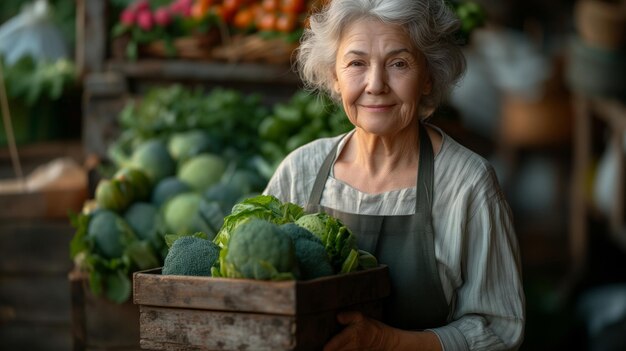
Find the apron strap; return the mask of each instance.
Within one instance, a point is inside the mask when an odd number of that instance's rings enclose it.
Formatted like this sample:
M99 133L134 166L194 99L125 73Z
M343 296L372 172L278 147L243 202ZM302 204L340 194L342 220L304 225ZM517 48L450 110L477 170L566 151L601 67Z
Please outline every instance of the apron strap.
M430 218L432 203L432 197L434 178L434 158L432 146L425 125L421 124L419 128L420 140L419 164L418 171L416 189L416 213L421 213L426 217Z
M330 174L331 167L335 159L337 150L342 138L340 138L328 154L325 159L319 170L309 197L308 203L309 207L319 205L321 202L321 198L327 179Z

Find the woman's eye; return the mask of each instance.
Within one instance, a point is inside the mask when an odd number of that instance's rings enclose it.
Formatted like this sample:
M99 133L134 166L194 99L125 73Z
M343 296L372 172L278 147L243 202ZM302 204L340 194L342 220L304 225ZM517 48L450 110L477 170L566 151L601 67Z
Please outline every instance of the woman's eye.
M403 68L407 67L407 63L403 61L397 61L392 63L392 66L398 68Z
M363 63L360 61L352 61L348 63L348 66L353 66L357 67L359 66L363 66Z

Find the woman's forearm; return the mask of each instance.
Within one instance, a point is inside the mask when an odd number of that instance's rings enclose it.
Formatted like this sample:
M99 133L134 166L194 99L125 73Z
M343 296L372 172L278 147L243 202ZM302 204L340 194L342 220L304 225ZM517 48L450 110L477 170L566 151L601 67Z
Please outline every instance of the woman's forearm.
M437 335L431 331L411 331L395 329L391 337L389 350L404 351L444 351Z

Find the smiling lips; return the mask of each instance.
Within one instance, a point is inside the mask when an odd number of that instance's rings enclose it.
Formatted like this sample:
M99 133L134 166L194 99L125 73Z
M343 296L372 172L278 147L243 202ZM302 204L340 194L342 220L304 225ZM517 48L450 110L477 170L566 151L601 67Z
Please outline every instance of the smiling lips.
M374 104L372 105L361 105L362 107L367 109L371 111L386 111L390 109L395 105L391 104Z

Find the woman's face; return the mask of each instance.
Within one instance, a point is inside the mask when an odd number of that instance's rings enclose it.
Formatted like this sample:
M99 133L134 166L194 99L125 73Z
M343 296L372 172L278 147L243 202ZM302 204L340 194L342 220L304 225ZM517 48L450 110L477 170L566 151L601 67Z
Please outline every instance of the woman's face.
M369 133L382 136L392 135L408 126L418 118L418 108L421 96L430 92L430 83L423 56L413 46L408 36L401 27L383 23L376 20L364 19L348 25L340 41L336 59L335 70L336 80L333 88L340 94L343 106L351 123Z

